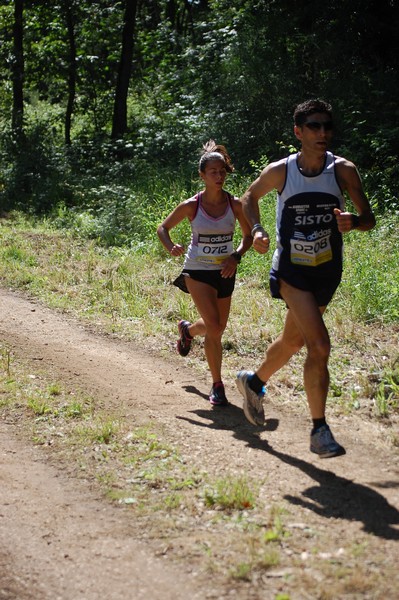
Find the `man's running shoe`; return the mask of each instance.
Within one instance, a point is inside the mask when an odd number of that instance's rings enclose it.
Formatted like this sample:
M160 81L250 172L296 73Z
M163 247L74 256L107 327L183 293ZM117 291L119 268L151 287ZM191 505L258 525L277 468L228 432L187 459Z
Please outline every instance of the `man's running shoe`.
M344 448L336 442L332 434L328 425L324 425L317 429L315 433L311 434L311 441L310 448L311 452L318 454L320 458L327 458L342 455L346 453Z
M265 422L265 415L263 406L264 392L258 394L249 387L248 380L254 373L250 371L244 371L244 370L237 373L236 384L244 399L243 406L243 410L246 417L249 422L256 426L263 426Z
M187 356L191 348L192 338L188 332L188 328L191 324L190 321L182 320L178 323L179 339L177 342L177 349L178 353L182 356Z
M224 406L228 404L228 401L225 395L225 391L224 386L222 382L218 382L212 386L209 397L209 401L212 406Z

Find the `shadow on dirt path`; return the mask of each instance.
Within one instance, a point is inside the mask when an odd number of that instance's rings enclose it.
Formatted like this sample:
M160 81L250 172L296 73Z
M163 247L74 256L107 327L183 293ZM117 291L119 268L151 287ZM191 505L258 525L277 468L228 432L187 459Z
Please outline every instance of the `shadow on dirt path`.
M399 511L387 501L385 497L377 491L366 485L356 483L352 480L338 475L332 471L322 469L309 462L275 449L265 440L256 435L256 428L259 432L273 432L278 429L279 419L268 419L264 427L254 428L249 432L242 429L242 410L235 406L230 408L228 417L219 418L221 413L197 410L191 411L204 419L210 419L211 423L200 422L188 417L178 417L194 425L215 429L231 429L235 438L244 442L246 446L256 450L263 451L294 469L293 478L297 468L318 484L301 491L302 497L287 494L283 497L293 504L306 508L327 519L338 519L361 522L364 531L389 540L399 540L399 531L392 527L399 524ZM384 490L390 489L399 490L399 480L382 481L374 482L375 486ZM187 391L203 396L195 387L188 386Z

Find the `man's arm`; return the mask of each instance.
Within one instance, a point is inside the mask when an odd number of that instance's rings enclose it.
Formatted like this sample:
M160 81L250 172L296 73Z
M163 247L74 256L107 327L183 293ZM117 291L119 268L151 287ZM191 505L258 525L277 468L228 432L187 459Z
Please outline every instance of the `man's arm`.
M285 178L286 160L271 163L264 169L260 175L250 186L244 194L241 199L244 215L250 226L253 239L253 248L260 253L264 253L268 251L269 247L269 235L262 225L260 221L259 200L268 193L274 189L281 190L284 184Z
M365 194L359 173L355 165L351 162L343 158L337 158L336 167L336 171L338 182L342 190L348 193L357 211L357 215L347 212L335 211L339 230L343 233L356 229L363 231L367 231L371 229L375 226L376 221L368 199Z

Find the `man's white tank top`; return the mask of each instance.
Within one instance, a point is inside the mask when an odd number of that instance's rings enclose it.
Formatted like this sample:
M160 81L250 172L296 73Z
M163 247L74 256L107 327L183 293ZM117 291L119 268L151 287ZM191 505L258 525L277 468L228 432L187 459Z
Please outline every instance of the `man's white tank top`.
M272 266L277 271L283 272L294 267L303 267L326 271L342 268L342 235L339 233L333 208L344 210L344 198L336 179L334 154L327 152L324 166L321 172L314 176L306 176L301 173L297 162L298 154L290 155L287 160L286 180L283 190L277 196L276 245Z
M203 192L199 192L196 197L197 201L197 208L196 213L191 222L192 236L185 258L183 269L198 270L220 270L223 262L234 251L233 246L233 238L236 219L232 207L230 194L227 194L228 201L225 213L222 216L215 218L209 215L202 206L202 202Z

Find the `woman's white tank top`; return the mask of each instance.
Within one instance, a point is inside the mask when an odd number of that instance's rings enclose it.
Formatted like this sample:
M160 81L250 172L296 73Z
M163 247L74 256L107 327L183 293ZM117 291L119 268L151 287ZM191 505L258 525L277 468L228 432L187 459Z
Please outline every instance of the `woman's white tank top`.
M220 270L225 259L234 252L233 239L236 218L233 211L231 203L231 195L227 193L228 201L225 213L221 216L216 218L209 215L202 206L202 202L203 192L199 192L196 197L197 201L197 208L196 213L191 222L192 236L187 252L185 256L184 269L195 270Z

